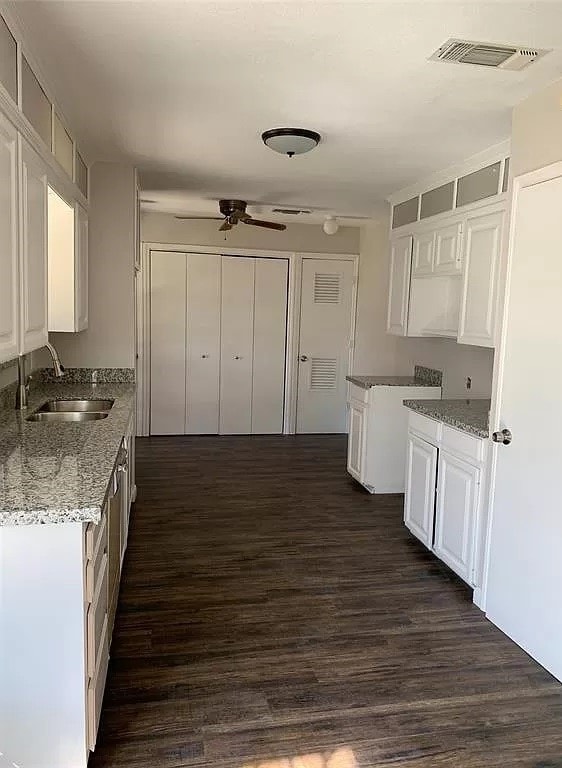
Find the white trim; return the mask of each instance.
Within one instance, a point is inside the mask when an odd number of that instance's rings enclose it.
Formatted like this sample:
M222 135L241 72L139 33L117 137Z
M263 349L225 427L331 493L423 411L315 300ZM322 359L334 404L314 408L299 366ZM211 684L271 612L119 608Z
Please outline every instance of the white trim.
M418 195L480 169L501 160L510 155L511 149L511 139L506 140L470 157L466 160L450 166L392 194L385 199L392 205L396 205Z
M280 251L257 249L226 248L211 246L199 246L189 244L142 242L141 280L137 280L137 337L138 343L137 376L137 428L139 437L149 435L150 406L150 263L152 251L191 253L284 259L289 262L288 279L287 329L283 430L283 434L295 434L296 428L298 377L298 367L296 363L299 351L302 265L305 259L345 260L354 262L354 277L353 281L351 337L349 343L348 376L352 373L355 339L359 266L359 254L345 254Z
M557 162L515 177L512 182L512 189L509 210L509 234L505 241L500 262L500 284L503 288L503 293L500 286L498 303L500 313L498 341L494 361L492 393L490 416L490 433L501 428L501 395L503 386L508 327L508 309L511 281L511 267L513 260L514 245L515 217L511 214L515 211L520 190L557 178L562 177L562 162ZM478 605L482 610L486 610L488 580L490 561L490 548L494 506L495 484L497 464L497 444L492 443L487 504L488 514L482 583Z

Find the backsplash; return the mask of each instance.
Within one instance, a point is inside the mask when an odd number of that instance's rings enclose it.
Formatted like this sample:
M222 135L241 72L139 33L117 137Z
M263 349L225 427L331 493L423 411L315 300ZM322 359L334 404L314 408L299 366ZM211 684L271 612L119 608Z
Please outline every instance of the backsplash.
M442 371L420 365L415 365L414 370L414 377L432 386L442 386L443 375Z
M64 381L71 383L91 383L95 380L98 383L135 383L135 368L65 368ZM41 368L35 373L41 380L51 382L58 380L51 368Z

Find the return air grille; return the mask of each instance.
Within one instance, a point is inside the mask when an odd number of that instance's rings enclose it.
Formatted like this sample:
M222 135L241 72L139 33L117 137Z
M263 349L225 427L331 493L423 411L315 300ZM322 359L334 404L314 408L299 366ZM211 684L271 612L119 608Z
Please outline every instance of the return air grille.
M430 58L430 60L443 62L468 64L512 70L520 70L545 54L546 50L519 47L514 45L505 45L454 39L449 39Z
M331 390L335 389L337 381L337 367L338 369L337 359L316 358L312 358L311 363L310 386L310 390Z
M315 304L338 304L340 301L340 290L341 276L336 273L315 273L314 277L313 300Z

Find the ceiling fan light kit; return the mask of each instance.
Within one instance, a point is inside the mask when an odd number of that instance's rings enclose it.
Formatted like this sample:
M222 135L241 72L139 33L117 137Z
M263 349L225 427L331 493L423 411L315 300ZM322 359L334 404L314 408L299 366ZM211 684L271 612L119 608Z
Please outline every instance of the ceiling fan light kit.
M300 128L278 128L265 131L262 135L262 139L265 145L274 151L292 157L297 154L303 154L312 150L319 144L321 137L319 133L311 130Z

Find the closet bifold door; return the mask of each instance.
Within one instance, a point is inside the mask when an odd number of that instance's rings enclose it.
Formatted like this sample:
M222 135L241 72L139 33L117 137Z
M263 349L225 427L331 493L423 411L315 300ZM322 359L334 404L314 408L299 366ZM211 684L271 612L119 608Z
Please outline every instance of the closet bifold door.
M187 255L183 253L153 251L151 258L151 387L150 434L184 434L186 411L185 392L186 370L186 341Z
M185 433L190 434L217 434L219 430L219 393L220 347L221 285L221 256L210 254L187 254L187 345L186 414Z
M256 258L255 263L254 308L254 328L251 430L253 434L280 434L283 430L283 418L286 340L288 261L284 259Z
M221 265L222 277L221 318L220 408L220 434L249 434L252 430L252 385L253 351L254 295L254 281L255 259L249 258L223 256Z

